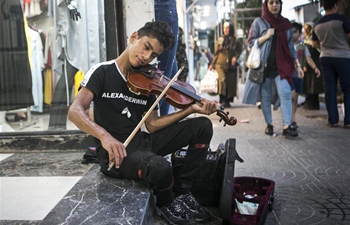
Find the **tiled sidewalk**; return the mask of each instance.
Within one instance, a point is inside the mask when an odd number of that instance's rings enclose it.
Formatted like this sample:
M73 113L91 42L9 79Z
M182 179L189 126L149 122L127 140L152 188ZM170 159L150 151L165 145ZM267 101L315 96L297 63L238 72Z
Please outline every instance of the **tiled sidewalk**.
M236 150L245 162L236 164L235 176L256 176L274 180L276 184L274 210L268 215L265 225L303 225L318 224L323 225L350 224L350 196L349 192L350 180L350 142L349 137L350 131L342 128L328 128L324 106L318 111L308 111L298 108L297 119L299 127L299 137L292 139L283 138L280 111L273 111L275 130L279 135L275 137L265 136L264 131L266 125L263 120L262 112L254 106L241 105L240 101L236 101L231 108L226 110L240 122L236 125L223 127L216 115L211 115L214 127L214 136L210 147L215 148L229 138L236 138L237 142ZM50 218L50 224L76 225L65 218L56 219L54 214L73 211L86 218L84 224L115 224L109 220L112 216L106 211L99 215L98 220L94 219L95 212L74 211L75 207L82 204L92 204L88 199L81 198L77 203L71 195L79 190L77 184L82 181L92 165L86 165L79 163L84 152L34 153L16 153L12 154L0 154L0 224L48 224L44 218ZM117 224L139 224L139 221L131 219ZM214 219L209 225L220 225L220 220ZM165 224L164 221L157 219L150 224ZM213 209L214 215L218 214L217 210ZM246 119L250 122L240 123ZM118 184L110 188L118 188ZM98 170L94 171L99 174Z

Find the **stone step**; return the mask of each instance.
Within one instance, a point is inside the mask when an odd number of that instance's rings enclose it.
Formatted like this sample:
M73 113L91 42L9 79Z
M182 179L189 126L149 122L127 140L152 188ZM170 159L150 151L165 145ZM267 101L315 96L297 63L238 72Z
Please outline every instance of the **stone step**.
M99 164L93 164L74 186L56 205L39 224L44 225L60 224L65 225L74 225L78 224L91 225L160 225L168 224L156 214L154 197L151 191L144 182L125 179L117 179L108 177L101 173ZM73 152L81 152L81 156L89 146L94 146L93 138L85 133L73 131L63 134L51 131L44 134L41 132L19 133L0 136L0 152L5 153L10 153ZM214 219L202 225L221 225L221 221L218 207L209 208Z
M143 182L137 182L125 179L116 179L108 177L99 172L99 164L94 164L88 171L55 207L51 211L40 224L42 225L63 224L138 224L143 225L154 224L152 221L154 217L154 198L150 191Z
M154 225L166 225L168 223L156 214L155 205L155 200L151 190L147 187L145 183L126 179L117 179L105 176L99 171L100 167L98 164L94 164L75 185L61 200L40 223L40 225L50 225L55 224L74 225L78 224L91 225ZM210 207L209 209L213 216L212 220L206 223L201 223L204 225L221 225L222 221L219 217L219 211L218 207Z

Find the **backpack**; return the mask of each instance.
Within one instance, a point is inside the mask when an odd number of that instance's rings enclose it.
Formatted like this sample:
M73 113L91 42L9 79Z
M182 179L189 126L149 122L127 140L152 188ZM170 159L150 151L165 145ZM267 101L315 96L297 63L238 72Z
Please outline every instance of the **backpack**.
M216 151L208 150L207 156L205 161L201 167L199 174L193 180L193 184L191 190L192 195L193 195L200 205L213 207L219 205L222 186L223 174L224 174L226 158L226 152L225 147L222 142L218 147ZM188 150L184 149L181 149L172 154L171 158L172 164L174 169L179 169L179 165L181 166L182 162L186 156Z
M96 147L88 147L86 150L84 156L83 154L82 163L84 164L95 163L99 163L97 156L96 149Z

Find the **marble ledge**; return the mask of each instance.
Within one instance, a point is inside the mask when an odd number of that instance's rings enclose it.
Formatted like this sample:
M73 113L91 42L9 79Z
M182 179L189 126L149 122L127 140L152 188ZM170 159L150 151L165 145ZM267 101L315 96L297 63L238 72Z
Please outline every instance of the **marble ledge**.
M150 191L144 183L123 179L118 179L107 177L99 172L99 165L95 164L78 182L44 219L40 224L42 225L63 224L146 224L147 214L151 215L153 213L149 205L154 200Z

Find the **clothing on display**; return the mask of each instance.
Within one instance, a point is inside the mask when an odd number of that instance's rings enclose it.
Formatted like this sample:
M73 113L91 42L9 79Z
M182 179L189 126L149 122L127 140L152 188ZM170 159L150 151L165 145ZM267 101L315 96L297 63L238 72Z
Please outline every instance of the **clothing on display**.
M79 20L72 20L66 0L7 0L1 2L0 27L2 31L0 35L0 110L9 113L8 111L26 109L31 112L44 113L45 109L50 109L49 129L53 127L66 128L68 107L74 97L72 93L74 84L74 78L77 71L81 71L82 77L93 65L106 60L104 16L104 2L96 0L92 1L82 0L76 0L76 7L80 14Z
M14 0L12 1L2 1L1 4L2 13L0 16L0 74L0 111L5 111L19 109L28 107L34 104L32 93L32 77L28 55L28 46L25 31L25 19L23 16L20 0Z
M67 2L63 0L57 0L54 9L54 21L56 29L55 48L56 52L54 56L58 62L53 65L53 73L59 75L52 99L50 113L49 129L66 129L66 124L68 107L72 100L71 98L74 81L74 76L79 69L85 73L94 65L105 60L104 14L104 8L103 1L91 1L81 0L76 1L80 16L80 20L73 20L67 7Z
M28 40L31 44L30 43L31 48L29 50L30 59L31 63L32 83L32 90L34 101L34 105L30 107L32 108L29 110L33 111L38 112L43 112L43 75L42 73L45 67L44 66L44 59L43 44L40 36L41 30L39 34L39 32L30 27L28 27L28 31L27 36Z

